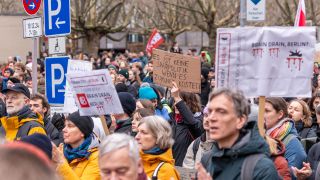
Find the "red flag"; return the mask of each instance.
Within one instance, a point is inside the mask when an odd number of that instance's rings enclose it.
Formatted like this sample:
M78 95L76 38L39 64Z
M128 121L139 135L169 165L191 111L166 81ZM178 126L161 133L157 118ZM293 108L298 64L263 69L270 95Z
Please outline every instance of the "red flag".
M306 17L305 2L304 0L299 0L299 3L295 19L295 23L294 26L305 26L306 22Z
M146 51L150 53L152 53L152 49L155 48L156 48L161 44L165 41L164 40L162 36L160 34L157 29L153 29L152 33L149 39L146 47Z

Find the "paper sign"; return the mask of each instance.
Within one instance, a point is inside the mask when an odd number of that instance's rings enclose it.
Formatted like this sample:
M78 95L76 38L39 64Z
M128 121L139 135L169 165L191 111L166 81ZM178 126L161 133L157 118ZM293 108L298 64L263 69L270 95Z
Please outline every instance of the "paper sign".
M153 62L154 69L153 74L153 82L159 85L168 87L172 87L172 81L176 82L180 90L187 92L197 93L201 93L201 76L200 65L201 67L200 59L195 57L174 53L170 53L162 50L154 49L152 58Z
M266 8L266 1L264 0L247 0L247 21L263 21L265 20Z
M242 90L247 97L269 96L282 97L311 97L311 81L313 70L313 66L315 50L315 27L263 27L259 28L251 27L243 28L222 28L217 30L216 59L216 87L227 87Z
M67 69L68 75L69 73L71 74L81 72L87 72L92 71L92 63L90 62L79 60L69 60L69 63ZM78 110L75 99L74 99L72 91L68 82L66 82L65 98L64 105L64 112L67 113L71 113Z
M117 93L115 88L113 84L109 72L105 69L101 69L103 70L98 70L87 72L67 74L67 80L70 85L72 91L75 99L80 111L80 115L83 116L104 115L107 114L119 114L124 113Z
M24 35L23 33L24 38L31 38L38 37L42 36L42 22L41 17L34 17L36 18L31 18L25 19L24 18L23 23Z

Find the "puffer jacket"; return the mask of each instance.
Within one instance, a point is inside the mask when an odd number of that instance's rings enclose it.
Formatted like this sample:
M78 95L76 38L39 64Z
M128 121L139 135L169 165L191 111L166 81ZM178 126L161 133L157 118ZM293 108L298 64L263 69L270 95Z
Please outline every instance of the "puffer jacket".
M142 151L140 151L140 156L142 160L143 165L145 172L150 179L151 179L154 172L158 165L162 162L164 162L164 163L161 167L158 172L158 180L167 180L171 179L178 180L180 179L179 173L177 171L174 167L174 160L172 154L172 149L168 149L167 151L161 154L157 155L155 155L147 154Z
M184 158L185 158L189 145L191 144L193 140L200 136L204 132L202 124L202 121L203 115L200 113L193 114L183 100L179 101L181 102L176 103L176 105L175 105L178 110L180 114L181 118L179 121L176 117L176 120L172 122L173 137L174 141L173 150L173 156L176 161L175 165L178 166L182 166Z
M249 122L247 126L241 130L239 138L231 148L220 149L217 143L214 143L212 151L202 157L201 162L209 173L210 173L214 180L240 179L241 175L241 168L244 161L247 156L258 153L265 154L267 157L262 158L259 160L254 168L253 175L252 179L257 180L263 180L278 179L278 174L273 163L271 159L267 158L270 156L269 147L265 141L259 134L256 122L252 121L254 122Z
M29 107L25 106L16 116L8 117L2 117L1 120L2 127L5 135L6 140L11 141L18 139L25 136L37 133L44 134L46 135L46 132L44 128L44 124L43 119L41 115L37 113L37 114L32 112ZM31 127L27 135L23 135L20 137L16 137L18 132L19 128L29 121L34 121L39 125L37 126Z
M89 147L89 152L90 150L91 154L88 159L84 158L80 159L75 159L70 162L69 164L67 160L63 163L64 164L58 165L57 170L58 174L62 177L63 180L89 180L87 179L94 180L99 180L101 179L100 174L100 172L98 164L98 148L99 144L98 140L94 135L91 143Z

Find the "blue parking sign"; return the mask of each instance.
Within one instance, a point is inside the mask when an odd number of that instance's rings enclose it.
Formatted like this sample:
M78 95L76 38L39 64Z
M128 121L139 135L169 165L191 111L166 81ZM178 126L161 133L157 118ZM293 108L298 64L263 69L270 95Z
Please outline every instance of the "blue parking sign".
M70 4L70 0L44 0L44 28L45 36L58 36L67 35L71 33L71 21Z
M46 81L45 85L46 89L46 96L50 104L56 104L54 105L64 104L64 99L66 82L66 78L65 74L67 74L67 70L69 57L50 57L45 59L45 75Z

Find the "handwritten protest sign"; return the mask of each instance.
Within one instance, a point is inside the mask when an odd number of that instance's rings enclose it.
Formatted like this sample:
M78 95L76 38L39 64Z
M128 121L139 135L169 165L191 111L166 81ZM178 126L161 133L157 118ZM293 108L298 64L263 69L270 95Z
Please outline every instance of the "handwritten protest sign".
M269 96L282 97L311 97L311 82L315 50L315 27L245 27L243 28L221 28L217 30L216 55L216 87L227 87L242 90L247 97Z
M92 63L90 62L79 60L69 60L68 66L67 69L68 74L70 74L80 72L87 72L92 71ZM66 89L65 94L64 109L63 107L64 113L71 113L78 110L78 107L76 106L76 102L73 96L70 86L68 82L66 82Z
M183 91L195 93L200 93L201 89L201 78L200 65L201 67L200 59L195 57L173 53L168 52L156 49L154 49L152 58L153 62L154 69L153 74L153 79L154 83L164 86L168 87L172 87L172 81L175 81L180 89Z
M67 74L67 80L69 83L79 109L81 116L102 115L109 114L119 114L124 113L118 96L115 88L113 84L110 76L108 70L103 69L101 70L97 70L89 72L83 72L79 73Z

